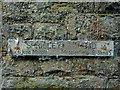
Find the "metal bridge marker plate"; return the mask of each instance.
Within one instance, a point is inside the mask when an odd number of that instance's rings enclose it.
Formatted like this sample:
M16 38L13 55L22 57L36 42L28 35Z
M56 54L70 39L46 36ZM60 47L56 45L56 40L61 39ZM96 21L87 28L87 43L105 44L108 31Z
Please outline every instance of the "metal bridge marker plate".
M23 40L9 39L8 42L8 51L14 56L114 56L114 41L89 41L73 40Z

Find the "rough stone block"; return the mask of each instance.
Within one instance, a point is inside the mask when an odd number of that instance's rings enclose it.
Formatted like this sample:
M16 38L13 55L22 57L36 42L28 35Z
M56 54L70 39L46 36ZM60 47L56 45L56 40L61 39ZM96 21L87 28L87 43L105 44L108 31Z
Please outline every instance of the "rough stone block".
M5 37L10 38L16 38L27 39L31 39L32 37L32 28L31 24L27 23L23 23L25 24L13 24L9 25L7 24L3 25L3 31L2 31L5 36ZM6 34L7 34L7 35L6 36Z
M44 23L36 23L33 25L34 31L34 39L47 39L47 40L51 39L55 39L57 36L57 32L61 31L60 30L59 26L60 28L60 25L58 24Z

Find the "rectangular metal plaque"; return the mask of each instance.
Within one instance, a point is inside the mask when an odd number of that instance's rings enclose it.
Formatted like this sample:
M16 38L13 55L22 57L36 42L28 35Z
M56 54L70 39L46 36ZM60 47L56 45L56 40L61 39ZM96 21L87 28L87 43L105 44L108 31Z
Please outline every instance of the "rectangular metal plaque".
M89 41L73 40L55 40L57 41L53 40L23 40L9 39L8 42L8 51L14 56L114 56L114 41Z

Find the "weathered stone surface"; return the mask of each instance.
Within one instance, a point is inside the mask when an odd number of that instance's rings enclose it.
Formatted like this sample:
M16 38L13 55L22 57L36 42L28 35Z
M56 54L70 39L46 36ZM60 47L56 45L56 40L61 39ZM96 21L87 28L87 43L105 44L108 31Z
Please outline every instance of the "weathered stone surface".
M74 39L78 38L76 39L88 40L86 39L90 40L94 40L107 39L106 35L107 37L106 31L102 25L101 26L102 21L101 23L100 20L101 16L97 15L88 14L84 15L86 14L76 14L78 15L72 14L68 14L70 15L66 16L65 22L65 26L66 26L68 31L70 35L69 34L70 39Z
M85 2L81 3L79 2L75 4L73 3L69 5L75 8L81 13L95 13L93 12L97 13L101 12L105 12L106 8L107 7L108 7L110 3L107 3L103 2L105 3L102 2L98 3L100 2L93 3L95 2L91 2L89 3Z
M98 75L107 76L118 75L118 66L117 59L105 59L101 58L97 59L96 58L94 59L90 58L92 59L87 58L83 59L79 58L64 58L60 60L53 59L45 61L43 61L39 62L38 58L30 57L32 58L17 58L17 62L16 60L12 61L12 60L7 54L7 57L2 59L4 59L4 65L7 66L7 67L3 69L3 76L42 76L48 74L47 76L51 75L55 75L59 76L59 72L63 74L62 76L66 75L70 76L69 75L75 76L73 75L91 75L100 76Z
M47 40L51 39L55 39L56 38L58 34L56 34L60 31L60 27L59 29L60 25L58 24L44 23L36 23L33 25L34 31L34 39L49 39Z
M38 76L56 76L58 79L53 80L49 79L45 80L37 78L33 78L27 79L21 77L17 80L13 79L5 81L4 86L10 88L8 87L22 88L31 87L29 88L38 87L54 87L58 86L69 87L69 86L73 87L84 88L88 87L93 88L101 88L102 86L103 78L97 78L100 76L114 76L114 75L118 76L118 65L117 61L119 57L119 41L120 37L119 26L119 15L108 15L108 13L119 13L119 4L115 3L57 3L42 3L38 2L34 3L33 2L21 3L3 3L3 26L6 27L2 29L2 44L3 66L3 76L9 76L11 77L15 76L17 77L22 76L26 77L33 76L33 77ZM99 57L77 57L75 58L69 57L62 58L61 61L56 61L60 59L51 58L51 59L45 61L39 62L38 58L33 57L15 58L14 59L9 56L7 52L7 40L9 36L12 38L16 38L18 37L24 39L54 39L59 40L61 39L66 40L70 39L74 40L78 39L89 40L115 40L115 46L115 57L106 58L106 57L101 58ZM111 80L107 83L111 83L108 87L113 87L119 84L116 80ZM71 77L76 75L94 75L93 77L87 76L78 77L79 79L72 80ZM66 76L66 80L60 79L60 77L65 77ZM89 14L91 13L97 13L95 14Z
M21 58L20 60L20 57L18 61L17 62L15 58L13 59L7 55L6 58L2 58L4 59L3 65L4 63L3 70L3 74L2 72L3 76L40 76L42 73L43 72L41 68L41 63L39 62L40 61L34 58ZM34 59L34 62L31 60ZM25 60L27 61L24 61Z
M116 39L120 38L120 29L119 31L120 25L120 17L118 16L114 17L116 16L112 17L108 16L107 17L101 18L102 22L102 24L106 30L108 37L109 35L110 40L111 38L113 39L117 38Z
M111 79L108 81L106 86L107 88L116 88L116 89L119 89L119 87L118 87L120 85L119 79ZM117 85L116 83L118 83ZM118 88L117 87L118 87Z
M117 52L115 52L117 56L119 56L120 58L120 44L119 46L120 42L120 41L116 41L115 46L116 47L115 50Z
M23 77L19 78L14 77L12 78L5 78L5 81L3 87L8 88L103 88L104 77L101 78L93 76L85 75L86 76L79 75L81 76L74 76L73 78L67 77L62 78L61 76L61 78L55 77L51 76L53 77L44 77L46 78L42 77L28 78ZM108 81L107 88L114 88L119 85L119 82L117 80L119 79L113 80L115 79L112 79Z
M32 27L30 23L25 23L23 24L14 24L8 25L10 24L5 24L3 27L3 31L2 31L5 36L7 34L6 38L8 39L9 38L15 38L28 39L32 38ZM4 30L5 30L5 31L4 32Z
M71 72L71 62L70 64L67 60L67 62L61 61L51 61L49 62L45 62L41 63L41 67L44 72L48 72L52 71L59 70L66 72Z

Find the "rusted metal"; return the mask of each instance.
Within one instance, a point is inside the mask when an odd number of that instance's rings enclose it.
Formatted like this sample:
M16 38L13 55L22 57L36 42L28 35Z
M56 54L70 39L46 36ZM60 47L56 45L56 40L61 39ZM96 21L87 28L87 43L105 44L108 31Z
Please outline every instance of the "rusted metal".
M8 42L8 49L12 54L14 56L58 56L56 57L61 56L114 56L114 41L89 41L73 40L22 40L16 39L18 40L13 39L9 39Z

